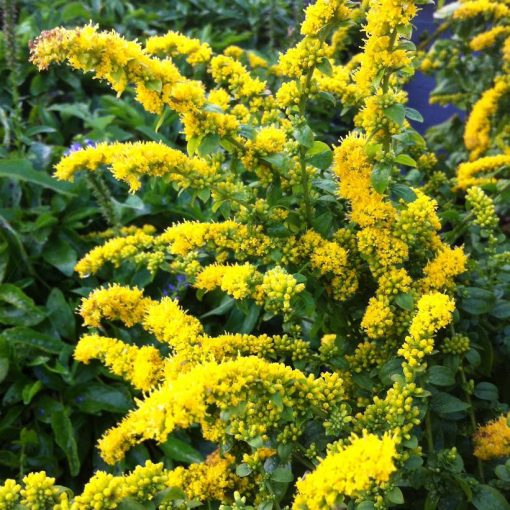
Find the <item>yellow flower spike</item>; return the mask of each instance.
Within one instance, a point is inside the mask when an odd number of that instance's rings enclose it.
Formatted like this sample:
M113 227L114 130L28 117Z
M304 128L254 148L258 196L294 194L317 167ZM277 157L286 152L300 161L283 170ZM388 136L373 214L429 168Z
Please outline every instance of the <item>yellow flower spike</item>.
M58 503L60 490L55 485L55 478L48 477L44 471L27 474L23 479L23 487L20 492L21 496L21 504L30 509L41 510L51 508Z
M236 299L243 299L252 295L252 289L262 277L254 265L247 263L242 265L238 264L230 265L212 265L208 266L198 274L194 286L199 289L210 291L219 288Z
M397 455L395 439L386 434L381 439L375 435L364 432L360 437L353 435L349 445L339 448L338 452L329 453L320 463L315 470L297 482L297 495L293 505L293 510L326 510L335 507L337 502L343 496L355 497L373 488L386 486L390 480L391 475L396 471L395 459Z
M496 182L495 174L499 171L501 171L510 165L510 154L499 154L501 155L489 156L480 158L474 161L462 163L457 167L457 189L465 190L472 186L483 186L487 184L491 184Z
M429 292L433 290L451 290L454 286L454 278L464 272L466 268L467 257L461 247L450 248L449 246L443 245L440 251L436 254L435 258L429 261L423 269L424 277L419 283L420 288L422 292Z
M257 78L253 78L245 67L238 61L230 57L224 55L220 55L212 58L209 69L212 76L216 83L220 85L225 83L226 85L236 98L243 99L249 99L260 95L265 91L267 86L265 82Z
M85 486L82 493L75 497L72 506L72 510L106 510L115 509L122 497L122 486L123 482L122 477L116 477L111 474L100 471L97 471L88 482Z
M211 58L212 54L212 50L208 43L203 43L198 39L194 38L190 38L178 32L170 31L162 36L154 36L147 39L145 46L148 53L157 55L164 54L173 57L181 55L187 56L187 62L191 65L197 65L203 63L207 63Z
M97 289L90 293L88 297L82 299L82 303L79 311L83 318L85 325L98 328L103 318L110 320L119 320L129 327L142 322L148 307L152 302L152 300L143 296L143 291L137 288L132 288L115 284L111 284L107 287Z
M200 189L210 184L216 175L218 169L199 158L190 158L180 151L157 142L137 142L133 143L117 143L109 144L103 143L93 147L88 147L71 153L63 158L55 167L55 176L62 180L72 180L75 173L81 170L96 171L101 165L109 168L116 179L126 182L130 186L130 191L135 191L140 188L140 178L145 175L159 177L166 176L180 187L185 188L192 186Z
M143 400L137 402L138 408L130 413L118 426L106 432L99 444L100 453L106 462L113 463L122 459L126 451L133 445L149 439L163 442L175 428L186 428L197 423L201 425L204 437L212 441L220 441L227 436L226 425L237 440L249 441L255 437L277 432L280 427L280 420L285 407L292 408L295 417L304 416L315 407L321 407L324 401L324 386L332 375L328 374L316 379L286 365L270 362L251 356L223 362L205 362L165 380L162 385ZM340 405L344 398L341 378L335 381L336 391L329 394L328 406L332 409ZM245 409L232 415L224 421L219 419L210 419L218 413L240 406L246 405ZM283 402L282 406L271 404L275 393L279 394Z
M431 292L422 296L417 305L417 312L413 319L409 330L409 334L406 338L404 343L397 353L405 358L408 367L411 371L419 367L424 364L424 358L432 353L434 346L434 335L440 329L445 327L451 322L455 304L454 300L445 294L438 292Z
M495 26L489 30L480 34L479 34L472 39L469 44L470 48L474 51L481 51L490 47L494 45L500 37L509 33L510 27L500 26Z
M466 20L478 16L482 16L489 18L499 19L510 15L510 9L503 3L495 2L488 0L471 0L460 4L458 8L454 11L453 16L454 19Z
M350 19L351 15L351 11L345 4L344 0L317 0L316 2L308 6L305 11L305 18L301 26L301 34L308 36L316 36L328 25Z
M491 118L497 113L499 102L506 93L510 92L510 81L506 78L497 78L493 87L485 91L480 98L475 104L469 115L465 125L464 140L466 147L470 152L470 157L471 161L475 160L481 156L489 148L490 144Z
M365 152L366 136L358 134L347 135L335 150L335 160L333 169L339 180L339 195L349 201L351 206L351 220L363 227L369 226L380 220L392 219L395 215L395 210L391 204L385 201L384 196L376 192L371 185L372 166Z
M115 237L107 241L102 245L95 247L76 263L75 270L83 278L96 273L108 262L112 263L114 267L118 267L123 261L132 257L153 247L155 238L152 234L138 229L135 233L125 236Z
M120 340L92 334L83 336L79 341L74 352L74 358L78 361L88 364L93 359L99 359L114 374L122 377L136 388L146 392L152 389L163 376L163 361L158 350L151 346L145 346L139 347L127 344Z
M143 321L143 326L145 330L152 333L159 342L168 344L178 351L186 348L186 346L196 341L197 336L203 334L203 327L199 320L185 312L180 306L177 301L165 296L159 302L154 301L146 308Z
M509 415L502 415L499 418L479 427L474 436L474 455L478 458L486 461L502 457L506 457L510 456L510 426L508 425Z
M21 485L17 484L15 480L7 479L2 486L0 484L0 507L4 510L14 510L18 505L20 499Z

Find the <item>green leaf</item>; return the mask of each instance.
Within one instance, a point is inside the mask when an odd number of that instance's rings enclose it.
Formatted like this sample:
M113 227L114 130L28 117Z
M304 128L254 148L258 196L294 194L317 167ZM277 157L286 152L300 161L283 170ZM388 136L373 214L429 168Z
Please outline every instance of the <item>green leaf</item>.
M14 285L10 284L2 284L0 287L0 324L18 326L32 326L40 323L45 318L45 314L40 308L36 306L33 300L20 289Z
M497 401L499 397L498 387L493 384L488 382L480 382L475 386L473 394L478 398L482 400L493 401Z
M391 196L394 201L398 201L399 199L403 199L407 203L413 202L417 197L416 193L408 186L398 183L392 183L390 186L390 192Z
M61 271L64 275L69 276L73 274L77 259L77 254L70 244L62 239L58 239L58 240L47 243L42 255L44 260Z
M420 113L420 112L413 108L407 107L405 107L405 115L408 119L416 121L421 123L424 121L423 117Z
M62 336L66 338L73 338L75 334L75 318L73 310L67 302L61 290L57 288L53 288L48 297L46 304L46 308L49 314L49 318L52 325L57 331Z
M25 386L22 391L22 398L24 405L29 405L32 400L43 387L42 381L38 380L34 382Z
M212 134L211 133L203 137L198 147L198 152L200 156L204 156L212 153L219 147L221 138L218 134Z
M390 180L392 167L387 164L377 163L374 167L372 172L371 179L371 183L374 188L377 192L382 194L387 188Z
M284 154L276 153L277 154L272 154L262 157L261 159L266 162L273 166L276 170L283 171L287 169L289 164L289 160Z
M409 311L413 310L414 304L414 300L412 294L406 293L401 293L397 295L395 299L395 303L401 308Z
M185 494L183 490L179 487L170 487L164 489L156 494L154 501L155 504L164 508L163 503L167 503L173 501L180 500L184 501L187 499Z
M318 63L317 67L322 73L328 76L332 76L333 74L333 69L330 60L326 57L325 57Z
M498 490L491 486L483 484L480 484L476 489L475 487L472 503L477 510L510 510L510 505L502 494Z
M73 401L77 408L86 413L96 414L104 411L108 412L125 414L132 406L130 394L124 386L119 386L111 384L107 385L99 382L87 382L89 383L73 386L68 393L68 398Z
M496 304L496 297L493 291L490 291L485 289L473 287L466 287L465 291L467 295L461 302L461 308L474 315L479 315L490 312Z
M384 115L392 121L401 127L405 119L406 114L404 105L397 103L384 109Z
M277 467L271 474L271 480L276 481L274 482L288 483L292 482L294 479L294 477L290 467Z
M433 394L431 398L431 409L435 412L442 415L465 411L469 408L469 404L450 394L442 392L438 392Z
M9 369L9 365L10 363L8 358L4 357L0 357L0 383L7 377Z
M399 505L404 503L404 497L402 492L400 488L398 487L394 487L389 491L388 491L386 495L386 499L391 503L394 504Z
M158 93L161 93L162 89L162 80L158 79L151 79L153 80L149 80L145 81L145 87L149 89Z
M323 142L319 141L315 141L310 149L306 153L306 161L317 168L324 170L330 167L333 160L333 153L328 145Z
M187 143L187 152L189 156L193 156L196 152L201 142L201 137L196 137L196 136L190 138Z
M81 18L86 21L90 19L90 12L83 6L81 2L72 2L65 5L61 11L60 14L62 21L67 22L73 20L77 20L77 18Z
M155 508L154 503L145 500L143 504L138 501L134 498L130 497L126 497L120 501L116 508L119 510L151 510Z
M55 411L51 413L51 425L55 440L55 441L65 454L67 459L71 476L75 476L78 475L80 468L80 461L78 455L77 443L76 443L74 430L70 419L65 409Z
M189 444L175 437L169 437L160 447L167 457L168 457L179 462L194 463L203 462L203 456Z
M210 316L219 315L223 315L232 308L234 307L235 303L235 299L229 296L225 296L219 306L208 312L200 316L200 318L206 318Z
M0 337L6 341L18 347L27 348L33 348L52 354L60 354L63 352L69 351L73 348L56 338L25 327L13 327L3 332Z
M204 111L214 113L222 113L225 111L219 105L212 103L206 103L203 108Z
M432 366L428 371L428 381L432 384L439 386L449 386L455 384L455 374L450 368L445 366L438 365L436 366Z
M403 165L412 167L416 167L417 165L416 161L410 156L406 154L400 154L394 159L395 163Z
M10 178L38 185L52 190L65 195L74 196L75 194L71 192L72 186L68 183L61 182L54 179L44 172L40 171L34 170L30 161L22 159L7 159L0 162L0 178Z
M242 463L236 466L236 475L240 477L245 477L251 474L252 470L250 466L246 463Z
M506 319L510 318L510 301L500 300L498 300L496 304L491 311L490 314L491 315L499 319Z
M314 141L314 134L311 128L306 124L302 124L294 130L294 136L297 141L301 145L307 148L312 148Z

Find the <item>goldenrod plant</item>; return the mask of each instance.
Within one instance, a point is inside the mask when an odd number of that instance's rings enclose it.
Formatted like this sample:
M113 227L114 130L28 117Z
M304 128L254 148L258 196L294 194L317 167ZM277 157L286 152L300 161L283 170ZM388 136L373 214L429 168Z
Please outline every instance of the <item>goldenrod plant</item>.
M139 43L91 24L76 28L56 28L42 33L31 45L31 61L43 71L53 63L67 65L108 83L118 95L133 88L135 99L163 125L169 111L178 114L184 149L153 141L100 143L66 154L54 168L57 179L72 180L80 171L95 175L107 169L134 194L148 181L160 179L203 206L203 220L179 221L160 231L149 225L113 229L97 236L104 241L75 264L80 276L97 282L109 270L113 276L83 298L79 312L89 331L78 340L73 357L85 365L97 360L139 392L130 411L103 435L96 447L108 468L96 472L76 495L43 472L28 473L18 482L8 479L0 489L0 505L6 509L194 508L319 510L333 508L382 509L401 504L435 509L446 493L451 505L473 501L477 509L504 507L504 495L485 483L482 461L464 467L461 456L434 422L440 415L464 421L469 439L477 425L464 359L475 356L468 336L455 329L460 319L455 300L456 282L466 271L468 260L462 246L445 241L436 200L427 193L430 183L415 179L438 161L411 123L421 121L421 114L407 105L406 83L419 65L410 35L419 4L410 0L372 0L360 6L343 0L318 0L306 8L300 39L274 62L232 46L217 54L208 44L172 31ZM151 459L124 474L121 468L127 454L141 445L163 444L178 431L194 431L209 454L204 461L176 467ZM354 113L354 128L332 148L314 133L312 100L328 95ZM468 202L480 228L498 230L493 207L481 188L473 188ZM196 296L187 309L176 297L164 296L157 282L163 272L184 278ZM365 38L360 51L343 62L337 50L361 17ZM145 286L127 285L116 274L149 274ZM192 310L199 301L218 305L199 317ZM474 455L483 460L481 441L492 433L477 432ZM466 400L443 390L457 384ZM197 80L198 66L207 73ZM225 323L214 318L228 314ZM413 491L423 491L415 502Z

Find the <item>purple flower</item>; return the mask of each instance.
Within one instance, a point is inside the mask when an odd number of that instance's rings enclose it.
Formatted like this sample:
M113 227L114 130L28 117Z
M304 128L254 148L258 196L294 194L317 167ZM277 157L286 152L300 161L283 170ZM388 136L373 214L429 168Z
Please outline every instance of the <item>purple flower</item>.
M92 140L88 139L84 139L84 141L82 142L73 142L69 148L64 152L64 156L66 156L70 154L78 151L84 148L89 147L93 147L97 144Z

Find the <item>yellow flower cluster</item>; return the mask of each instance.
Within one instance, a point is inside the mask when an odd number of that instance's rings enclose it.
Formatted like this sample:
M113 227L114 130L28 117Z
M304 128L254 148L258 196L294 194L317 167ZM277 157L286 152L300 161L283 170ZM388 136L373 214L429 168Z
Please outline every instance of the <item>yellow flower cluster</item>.
M381 438L373 434L363 433L361 437L352 436L348 445L339 447L338 451L328 454L325 459L321 461L316 470L297 482L298 493L293 505L293 510L324 510L336 507L343 502L342 496L357 497L375 487L383 487L387 485L391 476L396 470L395 459L397 455L395 439L386 434Z
M510 165L510 155L504 154L483 157L474 161L466 162L460 164L457 169L457 188L465 190L472 186L482 186L496 182L496 175L501 171Z
M491 29L476 36L470 41L470 48L474 51L481 51L488 48L492 47L497 41L501 36L506 35L510 32L510 28L503 26L496 26L491 28Z
M2 510L10 510L21 506L30 510L108 510L117 508L121 502L130 497L143 506L153 500L159 494L163 495L159 509L174 508L170 500L167 504L164 495L165 488L174 490L182 503L212 500L226 501L236 489L247 488L248 482L236 476L232 468L235 459L230 455L221 456L217 450L202 463L191 464L188 468L178 467L172 470L165 469L162 462L157 464L148 461L142 466L138 466L130 473L120 476L98 471L86 484L81 494L72 497L70 491L63 491L61 487L55 486L55 479L48 477L44 472L32 473L23 478L22 486L9 479L0 487L0 502Z
M337 377L333 384L329 385L327 375L316 379L311 375L307 377L301 371L292 369L286 365L268 362L256 357L244 357L222 363L206 362L163 382L161 386L143 400L137 402L138 408L133 411L116 427L106 432L99 444L101 455L106 462L113 463L121 459L130 447L144 440L152 439L162 443L176 427L186 428L198 422L201 426L204 437L212 441L222 441L229 435L238 440L249 441L259 436L265 441L280 430L286 409L291 409L297 424L314 409L332 409L341 404L345 397L341 380ZM324 391L325 383L332 388L325 396ZM218 419L221 412L224 419Z
M93 359L99 359L114 374L120 376L127 381L131 382L134 387L143 391L149 391L163 376L163 361L157 348L150 346L139 347L127 344L120 340L92 334L81 337L74 351L74 358L78 361L88 364Z
M475 448L474 449L474 455L482 460L490 460L502 457L506 457L510 456L510 436L509 415L502 415L499 418L479 427L474 437Z
M107 81L117 93L121 94L130 83L135 86L137 100L150 112L159 113L165 104L181 112L190 108L201 107L205 101L204 87L198 82L194 82L183 77L170 59L160 60L152 58L137 42L127 41L115 32L98 32L97 26L87 25L81 28L70 30L62 28L57 28L42 33L31 46L31 61L41 69L46 69L52 62L61 63L65 61L73 68L86 72L93 71L95 78ZM187 89L186 102L182 103L182 93Z
M210 73L217 84L225 84L228 88L237 98L248 99L262 94L266 88L266 83L258 78L253 78L245 67L238 61L230 57L223 55L219 55L212 58L210 65Z
M471 1L462 2L457 10L456 9L453 15L454 19L466 20L474 17L481 16L488 18L498 19L510 16L510 9L504 3L491 0L469 0Z
M329 25L346 20L350 18L350 12L342 0L319 0L318 1L309 5L306 9L305 14L305 18L301 26L301 34L308 36L316 36Z
M412 377L411 372L421 365L425 356L432 353L434 345L434 336L437 331L450 323L455 306L454 301L446 295L438 292L434 292L423 295L420 299L417 305L417 313L413 319L408 334L403 345L397 353L405 358L404 374L408 378Z
M462 248L460 247L451 248L447 245L443 245L434 258L427 263L423 269L424 276L418 284L422 292L429 292L435 290L452 290L454 285L454 278L464 272L466 268L467 257Z
M411 58L408 51L398 47L398 41L401 36L396 28L408 26L412 18L416 15L417 9L414 2L405 2L390 0L372 0L367 15L367 22L364 30L367 35L363 52L360 57L360 64L355 75L355 82L359 89L357 93L359 97L366 97L371 95L374 80L379 73L388 71L393 72L410 66Z
M145 175L159 177L167 177L181 188L193 187L197 189L201 189L211 184L217 172L216 168L200 158L190 158L180 151L156 142L138 142L134 143L117 143L109 144L103 143L73 152L63 158L55 167L55 176L62 180L72 180L75 173L81 170L95 171L102 166L108 167L116 179L126 182L133 193L141 187L140 178Z
M93 327L99 327L102 319L105 318L109 320L120 320L129 327L142 322L147 308L151 301L143 296L143 292L139 289L126 287L116 284L112 284L107 287L94 290L87 298L83 299L80 309L80 313L84 320L85 325Z
M482 228L490 231L495 229L499 223L499 219L496 213L493 200L478 186L473 186L467 190L466 197L466 201L473 213L474 217L474 223L478 225Z
M191 65L196 65L206 63L211 59L212 54L212 50L208 43L203 43L198 39L194 38L190 38L178 32L170 31L162 36L155 36L148 38L145 44L145 48L149 54L159 55L161 54L173 57L183 55L187 57L187 62Z
M491 118L495 116L498 110L499 101L510 91L510 82L506 77L496 79L494 86L484 92L480 98L475 104L466 122L464 136L464 142L467 148L470 152L470 158L472 161L477 159L489 148L490 144Z

